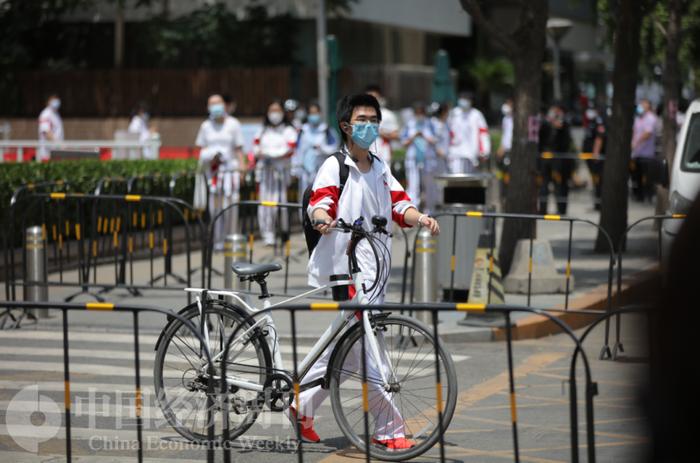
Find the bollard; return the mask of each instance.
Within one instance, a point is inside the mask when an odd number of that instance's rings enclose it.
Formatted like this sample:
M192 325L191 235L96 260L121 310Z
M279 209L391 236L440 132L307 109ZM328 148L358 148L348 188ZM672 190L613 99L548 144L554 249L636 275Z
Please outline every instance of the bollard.
M244 288L243 284L233 272L232 268L232 264L238 262L246 261L247 257L246 247L247 245L247 240L245 236L241 234L233 234L227 236L224 243L224 285L226 289L241 290L245 289ZM226 299L231 302L230 298Z
M24 300L33 302L42 301L48 301L48 286L46 285L47 279L45 264L45 249L41 227L37 226L26 228L26 268L27 272L25 281L32 281L44 284L24 284ZM28 315L36 317L45 318L49 317L48 309L27 309Z
M432 236L429 229L425 228L421 228L418 233L414 258L415 265L414 282L415 287L414 294L414 302L427 303L437 302L438 298L437 269L437 238ZM431 313L428 311L415 311L413 316L419 320L427 324L431 323Z

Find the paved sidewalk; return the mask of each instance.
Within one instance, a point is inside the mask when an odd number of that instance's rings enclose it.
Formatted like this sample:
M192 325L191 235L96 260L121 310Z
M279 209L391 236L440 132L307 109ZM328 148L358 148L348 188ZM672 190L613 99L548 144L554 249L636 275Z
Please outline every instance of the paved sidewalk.
M573 230L572 269L575 285L570 301L585 295L598 286L607 283L609 256L592 252L596 231L595 227L584 224L575 224ZM626 275L656 265L656 234L650 221L635 228L630 237L623 267ZM152 306L175 310L184 307L188 301L184 291L147 290L142 297L134 297L124 290L115 290L104 295L110 302ZM124 330L131 328L132 320L129 315L114 313L72 312L69 319L72 324L92 327L97 330ZM538 237L550 240L559 272L564 273L567 252L568 224L563 222L539 221L538 226ZM307 290L306 277L307 254L303 236L298 234L292 237L292 255L289 268L289 293L298 294ZM440 316L442 333L454 340L488 340L492 338L491 329L467 327L456 323L464 317L463 313L442 312ZM400 233L396 233L393 242L393 260L387 302L401 302L401 282L405 245ZM317 338L335 315L331 313L299 314L298 327L300 338ZM587 190L572 192L569 215L598 222L598 213L591 208L590 194ZM564 306L564 294L532 296L531 306L545 308ZM630 202L629 222L654 214L653 205ZM254 262L284 261L281 255L275 256L272 250L256 243L254 253ZM158 331L164 324L163 316L148 313L141 318L142 329ZM134 281L147 281L151 272L148 261L135 262ZM272 293L283 291L284 270L269 275L269 286ZM274 316L282 337L289 335L289 314L277 312ZM75 288L50 288L50 299L59 300L74 292ZM506 294L506 303L526 304L526 296L517 294ZM62 323L59 316L40 320L39 326L48 326ZM223 270L224 257L222 253L215 253L213 262L216 269ZM174 256L173 269L184 268L184 255ZM114 271L113 266L106 265L98 269L108 280ZM77 281L77 272L65 272L65 281ZM212 287L223 288L223 277L214 277ZM201 273L195 272L192 281L193 287L201 284ZM157 261L155 271L156 275L162 271L162 261ZM200 256L197 252L193 257L195 267L199 266ZM409 231L409 246L416 231ZM89 297L81 296L75 301L87 301ZM258 300L254 295L251 299L256 304Z

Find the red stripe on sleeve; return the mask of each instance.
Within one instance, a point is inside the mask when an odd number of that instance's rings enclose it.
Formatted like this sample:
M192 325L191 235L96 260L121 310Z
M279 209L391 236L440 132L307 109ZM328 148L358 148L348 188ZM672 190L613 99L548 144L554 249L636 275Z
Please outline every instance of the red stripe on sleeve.
M391 191L391 194L392 206L394 206L399 202L403 201L407 201L410 202L411 200L410 198L405 191L399 190L397 191Z
M327 198L331 198L331 203L327 212L331 217L335 219L336 215L337 205L339 197L339 187L333 185L331 186L323 187L313 191L309 201L309 206L314 206L319 203L322 199Z
M405 221L405 215L403 214L398 214L397 212L393 211L392 212L392 220L396 223L402 228L410 228L410 224L409 226Z

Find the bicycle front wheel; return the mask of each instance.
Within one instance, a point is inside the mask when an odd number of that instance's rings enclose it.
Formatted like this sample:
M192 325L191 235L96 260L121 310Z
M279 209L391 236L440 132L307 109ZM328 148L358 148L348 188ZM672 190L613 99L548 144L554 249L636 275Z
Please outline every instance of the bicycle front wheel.
M452 359L439 341L434 338L429 327L412 318L400 315L375 318L376 336L383 365L378 365L369 353L371 348L366 344L370 453L372 457L390 461L402 461L419 456L431 448L439 439L441 430L447 429L455 409L457 394L457 377ZM362 384L361 358L363 333L362 325L358 324L339 347L331 368L329 385L334 415L343 433L354 446L365 451L365 429ZM397 450L388 448L382 441L401 437L415 441L415 445L411 448ZM385 389L379 368L383 370L390 386ZM440 370L441 383L436 384L436 368ZM442 427L438 418L438 400L442 416Z

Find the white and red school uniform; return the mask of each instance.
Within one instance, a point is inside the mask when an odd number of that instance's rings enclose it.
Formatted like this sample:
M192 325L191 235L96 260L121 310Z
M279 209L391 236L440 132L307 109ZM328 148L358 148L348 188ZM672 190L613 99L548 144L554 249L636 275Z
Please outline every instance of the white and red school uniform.
M454 108L448 122L451 134L450 146L448 152L448 163L451 173L470 173L476 170L480 157L487 157L492 149L486 121L482 113L475 107L465 111L461 108Z
M37 161L47 161L50 157L50 150L43 144L52 141L64 141L64 130L61 116L56 110L49 106L40 113L38 121L38 134L39 140L42 144L37 151ZM47 134L52 134L52 140L48 139Z
M199 159L199 168L204 172L209 186L209 210L213 217L220 211L229 206L240 199L240 184L239 175L237 171L240 167L235 151L243 145L243 138L240 124L237 119L227 115L221 123L211 119L205 120L200 126L195 143L201 149ZM237 225L237 211L233 211L217 222L215 232L215 243L222 243L226 234L235 232ZM215 166L212 162L218 153L221 158L221 164Z
M307 212L310 217L315 209L323 209L334 219L341 218L349 223L361 216L365 218L365 227L370 228L372 215L381 215L403 226L407 226L404 219L405 213L409 208L414 207L405 191L392 175L384 163L375 157L369 173L362 173L347 153L347 148L343 147L345 163L349 168L348 178L340 195L339 190L340 179L338 161L333 157L327 159L321 167L315 179ZM308 284L316 287L328 284L330 275L348 274L348 260L345 254L351 234L339 233L329 233L322 236L311 256L308 266ZM404 437L404 422L390 395L375 381L371 381L369 395L370 410L377 424L374 437L381 440ZM328 395L328 390L317 386L300 393L300 414L311 417ZM376 262L368 244L362 239L357 247L358 264L368 285L372 285L376 275ZM304 377L303 384L319 378L325 374L332 349L328 348ZM361 347L358 343L349 354L343 367L349 370L356 370L360 367ZM367 361L368 377L380 378L379 367L369 355ZM391 249L391 237L382 236L389 250ZM384 302L381 296L375 303Z
M296 147L298 132L293 126L284 123L276 126L264 126L255 138L253 150L255 155L258 160L256 164L256 176L259 182L259 201L287 202L287 190L290 183L290 155ZM280 212L276 208L264 207L258 207L258 214L259 225L263 239L266 244L274 244L276 221L278 214L283 222L279 225L286 230L288 226L287 211L284 207Z

